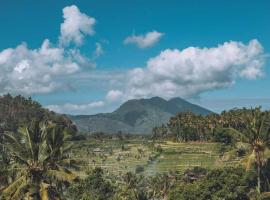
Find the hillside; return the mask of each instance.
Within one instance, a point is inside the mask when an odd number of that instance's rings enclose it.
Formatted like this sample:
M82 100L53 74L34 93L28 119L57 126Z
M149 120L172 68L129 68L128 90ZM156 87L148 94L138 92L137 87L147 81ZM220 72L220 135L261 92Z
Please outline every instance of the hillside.
M34 119L41 120L46 120L48 119L60 125L64 125L66 126L75 133L77 130L70 119L64 115L56 113L47 109L43 108L38 102L34 101L30 98L26 98L20 95L16 96L12 96L9 94L0 96L0 134L6 131L11 131L16 132L19 126L26 124L30 122Z
M151 133L153 127L158 126L164 123L167 123L170 118L179 112L190 111L196 114L206 115L212 112L195 104L192 104L185 100L180 98L175 98L168 100L168 101L159 97L154 97L149 99L136 99L130 100L121 105L118 109L111 113L100 114L92 115L84 115L70 116L71 120L75 123L79 130L83 132L98 132L115 133L119 131L137 134L141 133L143 134L147 134Z

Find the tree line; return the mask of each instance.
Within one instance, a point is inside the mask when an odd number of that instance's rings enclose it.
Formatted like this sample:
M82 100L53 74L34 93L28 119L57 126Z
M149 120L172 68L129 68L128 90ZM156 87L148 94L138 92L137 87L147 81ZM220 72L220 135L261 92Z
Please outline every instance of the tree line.
M264 133L268 131L268 122L270 119L270 111L263 111L260 107L248 109L247 108L237 109L233 109L228 111L224 111L220 114L215 114L215 113L204 116L202 115L197 115L191 112L182 112L170 118L169 122L158 127L154 127L152 131L152 139L169 139L180 142L195 141L215 141L219 142L222 141L230 143L230 140L240 140L244 137L249 137L251 129L259 129L260 122L262 124L262 128L266 129L261 131L265 132ZM224 141L227 139L229 141Z
M250 149L246 161L246 170L249 170L253 167L255 167L257 180L257 192L261 194L261 191L269 191L270 187L269 181L269 177L266 172L268 167L268 160L269 156L267 155L270 145L270 111L264 111L259 107L255 108L247 109L246 108L240 109L234 109L229 111L225 111L220 114L213 114L205 116L200 115L196 115L190 112L179 113L175 116L171 118L167 126L163 125L160 127L154 127L152 137L155 139L160 139L169 138L178 141L186 142L189 141L208 141L221 142L229 145L240 141L249 145Z

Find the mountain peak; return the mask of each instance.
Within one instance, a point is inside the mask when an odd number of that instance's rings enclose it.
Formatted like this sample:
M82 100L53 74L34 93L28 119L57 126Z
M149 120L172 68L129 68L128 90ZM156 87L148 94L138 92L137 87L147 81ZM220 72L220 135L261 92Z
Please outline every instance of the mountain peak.
M160 101L164 101L166 100L158 96L155 96L150 98L147 100Z
M206 115L212 112L195 104L192 104L185 100L179 97L173 98L168 101L160 97L156 96L148 99L135 99L129 100L123 104L117 109L114 112L100 115L100 114L82 117L71 116L73 120L81 131L100 132L115 133L119 131L132 133L149 134L151 133L153 127L162 125L168 122L170 118L179 112L191 111L196 114Z
M179 101L184 102L188 102L184 99L179 97L176 97L172 98L168 101L171 102L181 102Z

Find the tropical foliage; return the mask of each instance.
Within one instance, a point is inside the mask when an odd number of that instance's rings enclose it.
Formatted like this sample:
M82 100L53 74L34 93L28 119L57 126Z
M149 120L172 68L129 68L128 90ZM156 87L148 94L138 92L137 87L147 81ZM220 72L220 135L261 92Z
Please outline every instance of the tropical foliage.
M171 200L177 199L182 200L198 200L196 199L205 200L223 199L230 200L235 200L237 199L246 200L250 199L249 193L250 189L254 187L254 179L252 174L245 173L244 169L240 168L223 168L225 169L210 170L207 174L202 176L198 180L191 182L187 182L183 181L172 190L170 191L169 198Z
M22 96L14 96L14 97L9 94L0 97L0 134L6 131L11 131L16 132L19 127L26 124L30 122L34 119L40 120L49 120L53 122L64 126L69 127L69 131L75 134L77 131L76 127L69 118L64 115L57 114L42 107L38 102L34 101L30 98L26 98Z
M112 181L105 178L103 170L100 168L95 168L95 169L89 172L88 171L88 176L84 179L76 183L74 183L69 187L68 192L67 194L68 198L76 200L76 199L91 200L101 200L112 199L116 193L116 189L112 183Z
M72 166L72 161L69 157L68 153L72 146L65 143L70 136L66 130L66 128L46 121L34 121L27 125L19 128L18 132L16 133L9 132L3 133L3 143L1 144L9 158L8 169L14 173L14 176L8 186L3 189L2 194L2 199L20 199L24 198L29 199L60 199L61 195L60 192L66 184L76 179L76 175L71 172L68 168Z
M219 139L223 140L224 135L228 140L241 141L245 137L249 137L251 129L257 128L259 127L251 127L260 125L250 124L253 123L257 123L252 121L255 118L264 118L262 124L264 133L269 127L269 122L270 111L262 111L261 108L254 108L248 109L244 108L242 109L235 109L228 111L224 111L220 114L212 114L204 116L200 115L193 114L192 112L185 112L179 113L175 116L171 118L167 125L164 124L159 127L154 127L152 136L154 139L158 139L162 138L185 142L186 141L215 141L220 142ZM229 143L234 141L223 141Z
M198 199L207 200L226 199L230 200L239 199L245 200L270 199L270 186L269 182L270 174L270 111L264 111L260 108L242 109L235 109L217 114L212 114L204 116L187 112L179 113L171 118L169 122L153 129L152 137L131 136L120 132L114 135L108 135L100 133L95 133L90 136L80 135L75 135L77 131L76 127L66 116L57 114L49 111L36 102L21 96L13 97L9 94L0 98L0 198L6 200L26 199L41 200L72 199L93 200L146 200L155 199L166 200L175 199L192 200ZM137 165L135 172L121 172L117 175L100 168L87 169L86 173L82 172L81 164L76 161L76 157L71 152L74 147L71 139L97 141L103 144L103 140L115 140L122 146L120 151L128 154L126 141L129 137L142 145L150 144L157 157L151 157L148 164L160 156L165 148L161 148L163 140L171 140L178 142L200 141L198 143L203 145L207 142L215 142L220 148L220 160L227 155L235 154L239 162L230 167L223 167L212 169L207 169L200 167L190 167L185 171L169 171L163 174L147 175L142 165ZM136 150L139 156L133 159L144 156L144 151L139 148ZM106 158L101 149L95 148L102 156L102 161L106 162ZM111 147L111 155L115 154ZM76 176L78 171L81 179ZM115 156L120 161L121 156Z

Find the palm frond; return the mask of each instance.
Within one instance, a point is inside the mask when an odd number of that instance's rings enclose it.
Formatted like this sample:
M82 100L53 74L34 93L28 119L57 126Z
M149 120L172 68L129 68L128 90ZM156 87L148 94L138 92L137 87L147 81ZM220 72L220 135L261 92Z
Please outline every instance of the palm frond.
M58 181L63 182L71 182L78 178L79 177L70 171L65 169L61 169L59 170L48 170L48 171L47 175L51 178Z
M20 199L23 195L24 197L24 193L23 192L28 186L26 179L24 179L24 180L21 184L17 190L12 196L10 199L13 200Z
M265 192L261 194L260 197L260 198L265 199L269 199L270 197L270 192Z
M48 154L48 146L46 140L43 140L39 146L39 150L38 159L39 161L43 162L49 158L47 157L51 156Z
M21 189L25 186L26 182L26 176L24 175L20 177L13 182L13 183L3 190L3 194L4 198L12 200L13 195L19 195Z
M7 150L11 156L15 158L16 160L22 164L28 165L27 158L28 157L25 157L21 154L22 153L15 150L14 149L12 146L4 144L0 144L0 146L3 146L6 150L7 148Z
M20 142L18 140L13 134L12 132L6 132L2 133L2 134L4 138L5 142L12 143L14 143L19 146L22 146Z
M251 151L253 152L249 155L248 154L246 165L246 169L247 171L251 169L253 163L254 164L256 160L256 158L255 151Z
M34 157L33 142L32 138L30 134L30 132L28 128L29 127L23 126L25 127L20 127L18 131L18 132L24 136L25 136L27 144L27 145L29 148L30 154L31 152L32 157Z
M49 184L47 184L43 182L40 184L40 192L41 200L49 200L49 196L48 191Z

